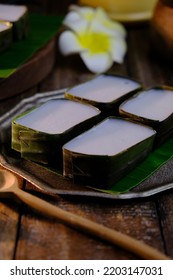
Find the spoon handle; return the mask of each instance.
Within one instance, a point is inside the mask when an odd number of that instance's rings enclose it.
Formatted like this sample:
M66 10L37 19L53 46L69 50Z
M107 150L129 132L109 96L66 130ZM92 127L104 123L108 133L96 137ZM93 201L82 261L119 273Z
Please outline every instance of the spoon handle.
M30 206L34 209L39 211L49 216L56 218L60 221L64 223L82 231L93 235L125 249L134 253L144 259L148 259L163 260L170 259L166 255L153 248L148 245L129 236L112 229L72 213L64 210L49 203L39 198L20 189L15 188L14 194L22 201L26 204Z

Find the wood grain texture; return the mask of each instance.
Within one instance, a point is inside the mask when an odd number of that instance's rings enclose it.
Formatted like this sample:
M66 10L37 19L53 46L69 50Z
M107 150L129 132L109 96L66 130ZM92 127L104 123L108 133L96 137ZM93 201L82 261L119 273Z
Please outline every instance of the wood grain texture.
M173 234L172 236L173 228L173 208L172 204L173 198L173 194L172 192L168 192L168 194L165 194L159 197L158 204L157 203L158 210L158 214L160 219L160 223L162 230L164 246L165 246L165 251L171 256L173 256Z
M65 226L57 220L44 217L28 208L25 208L26 213L23 215L20 230L20 238L17 249L16 256L17 259L28 259L32 258L51 259L136 259L136 256L126 251L121 249L117 246L111 246L108 242L104 242L89 235L75 230ZM132 202L117 203L103 200L82 198L80 201L76 198L69 199L61 197L46 197L43 193L41 197L58 206L63 209L87 218L91 220L127 234L152 246L164 252L164 248L160 234L159 218L155 207L155 203L148 201L145 202L141 201L136 203ZM27 186L27 191L35 191L29 183Z
M20 208L15 208L14 204L11 208L8 204L13 202L1 199L0 204L0 258L15 259L44 259L48 260L59 259L70 260L75 259L79 260L86 259L96 260L101 259L122 260L127 259L131 260L139 259L134 255L121 249L117 246L113 246L89 235L80 232L64 225L57 220L45 217L28 207L20 205ZM173 190L145 199L117 201L109 201L105 199L68 197L64 196L49 196L37 190L30 183L26 183L26 190L62 208L102 224L118 230L146 243L166 253L173 258L173 239L172 235L173 227ZM114 64L111 71L118 74L127 75L140 81L147 87L153 86L157 84L165 84L173 86L172 65L166 63L161 59L155 55L150 39L150 26L135 27L131 26L128 29L128 35L127 39L128 47L128 52L122 65ZM86 68L78 56L64 57L58 53L57 62L52 72L32 90L24 92L15 97L11 98L7 101L0 102L0 113L3 113L11 108L21 99L37 92L52 90L69 87L93 77L93 75ZM55 1L49 4L49 10L51 13L51 6L57 9L62 9L62 5L58 6L59 1ZM12 234L8 234L11 229Z
M18 229L20 222L20 207L17 202L10 198L2 198L1 196L0 201L0 260L12 260L14 257L15 248L17 240L18 230ZM23 179L19 178L18 177L19 184L21 187L23 183ZM0 169L4 169L1 167L0 165Z

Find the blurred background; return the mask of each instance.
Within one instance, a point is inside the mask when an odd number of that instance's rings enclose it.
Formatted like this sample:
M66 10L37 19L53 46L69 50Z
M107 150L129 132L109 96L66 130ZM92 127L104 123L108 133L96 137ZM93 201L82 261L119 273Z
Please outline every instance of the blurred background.
M14 4L27 5L28 7L31 11L40 12L46 14L50 14L54 15L58 14L63 14L67 11L69 4L75 3L78 1L72 0L65 0L61 1L53 0L8 0L4 1L0 1L0 3L10 4Z

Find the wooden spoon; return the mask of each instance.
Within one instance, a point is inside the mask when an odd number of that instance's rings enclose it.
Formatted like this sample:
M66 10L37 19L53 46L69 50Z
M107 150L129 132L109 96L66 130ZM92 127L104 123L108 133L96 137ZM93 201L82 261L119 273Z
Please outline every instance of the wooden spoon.
M109 228L77 215L61 209L35 196L24 191L19 188L17 178L13 174L8 171L4 170L0 170L0 194L8 194L8 195L12 194L23 202L35 209L40 211L40 212L52 217L57 218L62 222L75 228L81 230L86 233L88 233L107 241L113 244L123 248L134 253L142 258L146 259L163 260L168 260L169 258L165 255L157 250L147 245L141 241L136 240L129 236Z

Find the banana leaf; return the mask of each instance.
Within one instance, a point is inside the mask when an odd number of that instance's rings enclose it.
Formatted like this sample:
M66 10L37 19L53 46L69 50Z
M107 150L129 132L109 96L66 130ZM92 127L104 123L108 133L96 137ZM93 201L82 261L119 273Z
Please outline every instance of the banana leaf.
M152 150L156 133L152 128L126 120L114 117L110 117L101 122L94 127L73 139L63 146L63 175L70 178L76 183L81 183L85 185L89 185L104 189L105 188L109 188L129 172L143 160L147 157Z
M12 148L21 153L21 157L52 166L56 166L57 167L62 166L62 146L63 144L92 126L100 120L100 111L96 108L92 106L69 100L61 98L63 99L55 99L47 102L36 108L34 108L28 112L16 117L12 122Z
M48 43L53 37L57 35L63 18L62 16L51 16L36 14L29 14L29 30L27 38L23 40L17 42L13 42L10 48L4 52L0 54L0 78L7 78L11 75L23 64L31 58L34 53Z
M0 53L5 50L8 49L11 45L13 40L12 31L12 24L8 22L4 21L1 21L0 19Z
M119 112L122 117L127 117L138 122L143 123L152 127L157 131L157 135L155 141L155 145L156 147L162 144L168 138L173 135L173 106L172 108L173 100L173 88L168 86L156 86L158 87L153 87L143 91L137 93L133 96L126 100L121 104L119 108Z

